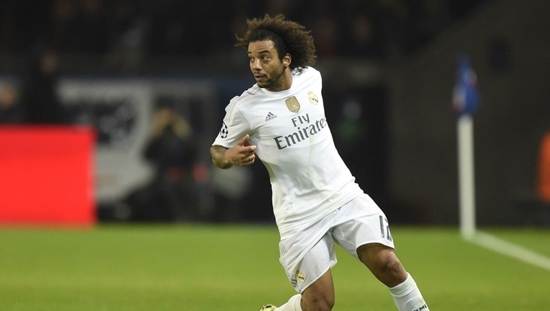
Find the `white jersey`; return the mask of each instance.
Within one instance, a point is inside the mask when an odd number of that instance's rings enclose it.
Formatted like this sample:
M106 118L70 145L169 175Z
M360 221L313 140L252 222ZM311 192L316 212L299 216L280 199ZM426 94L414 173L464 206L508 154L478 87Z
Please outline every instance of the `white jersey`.
M250 135L249 143L257 146L256 153L269 172L272 189L272 200L274 216L282 239L291 235L295 232L306 228L359 195L363 193L337 151L326 119L321 91L322 87L321 74L312 67L294 70L292 84L288 90L272 92L260 87L256 84L241 95L233 98L227 107L221 131L213 143L231 149L246 133Z

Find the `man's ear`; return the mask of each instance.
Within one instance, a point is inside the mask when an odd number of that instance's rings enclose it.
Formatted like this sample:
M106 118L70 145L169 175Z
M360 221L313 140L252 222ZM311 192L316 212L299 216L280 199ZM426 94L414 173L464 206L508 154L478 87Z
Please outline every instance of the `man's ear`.
M282 62L285 67L289 67L292 61L292 59L291 55L287 53L283 58Z

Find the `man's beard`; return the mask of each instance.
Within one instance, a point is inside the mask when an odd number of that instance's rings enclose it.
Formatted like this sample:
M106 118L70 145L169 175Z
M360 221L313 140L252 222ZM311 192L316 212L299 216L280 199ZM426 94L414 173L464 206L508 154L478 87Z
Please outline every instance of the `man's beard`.
M275 74L272 74L270 78L266 80L264 84L257 83L260 88L272 89L276 89L281 86L282 82L282 78L284 75L284 70L287 68L283 67L281 71Z

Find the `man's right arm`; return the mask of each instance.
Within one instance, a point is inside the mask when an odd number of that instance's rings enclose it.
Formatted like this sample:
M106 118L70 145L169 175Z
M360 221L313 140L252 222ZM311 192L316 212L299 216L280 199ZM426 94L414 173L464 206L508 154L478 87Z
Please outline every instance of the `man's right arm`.
M218 145L213 145L210 149L210 153L212 158L212 162L218 167L224 169L232 167L233 165L244 166L250 165L254 163L256 158L255 154L256 146L248 144L249 135L246 135L234 146L231 148L226 148L222 146Z
M220 168L225 169L229 168L233 166L233 164L229 162L225 159L225 155L228 149L224 147L218 145L214 145L210 148L210 152L212 159L213 164Z

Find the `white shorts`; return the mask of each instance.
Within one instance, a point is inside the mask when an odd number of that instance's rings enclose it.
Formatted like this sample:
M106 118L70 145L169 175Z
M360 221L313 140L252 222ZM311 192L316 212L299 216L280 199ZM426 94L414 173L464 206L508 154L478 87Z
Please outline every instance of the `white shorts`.
M301 293L337 263L334 247L335 242L357 259L357 248L362 245L370 243L379 243L394 248L394 244L390 232L388 222L384 213L368 195L364 194L357 197L315 224L289 238L280 241L279 245L280 251L280 260L289 280L297 292Z

